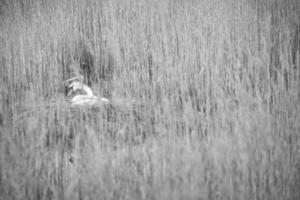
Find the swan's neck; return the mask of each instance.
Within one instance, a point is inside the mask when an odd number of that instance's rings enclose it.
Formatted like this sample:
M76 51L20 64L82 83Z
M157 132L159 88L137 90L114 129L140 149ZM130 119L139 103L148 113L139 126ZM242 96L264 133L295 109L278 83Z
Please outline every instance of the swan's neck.
M93 97L91 96L95 96L94 95L92 91L88 86L85 85L84 84L82 89L86 92L86 96Z

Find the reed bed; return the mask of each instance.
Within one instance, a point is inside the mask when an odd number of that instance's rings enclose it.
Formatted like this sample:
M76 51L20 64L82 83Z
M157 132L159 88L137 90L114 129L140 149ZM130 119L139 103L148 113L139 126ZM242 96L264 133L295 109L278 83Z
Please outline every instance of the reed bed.
M0 199L273 199L300 199L300 22L300 6L297 0L200 0L100 0L37 0L5 0L0 2L0 184ZM89 60L93 59L93 89L97 95L110 98L113 103L108 106L101 106L94 108L72 108L64 96L63 83L67 73L67 65L73 60L79 61L83 56Z

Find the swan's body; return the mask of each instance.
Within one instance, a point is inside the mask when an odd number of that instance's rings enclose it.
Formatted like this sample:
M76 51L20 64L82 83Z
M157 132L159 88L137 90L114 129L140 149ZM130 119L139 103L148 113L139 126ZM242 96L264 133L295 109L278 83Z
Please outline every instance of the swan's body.
M75 106L86 105L91 106L96 104L98 99L98 97L88 97L85 95L78 95L74 96L71 100L71 106Z
M90 87L78 81L74 81L69 85L69 89L68 96L69 96L79 90L86 94L80 94L74 95L71 99L71 106L85 106L83 105L91 106L95 105L98 103L107 103L111 102L107 99L105 98L100 98L94 95L93 92Z

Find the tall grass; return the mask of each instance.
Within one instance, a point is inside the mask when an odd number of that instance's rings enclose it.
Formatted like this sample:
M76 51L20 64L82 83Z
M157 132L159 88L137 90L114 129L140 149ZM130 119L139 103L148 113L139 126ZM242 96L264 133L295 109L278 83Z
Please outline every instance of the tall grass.
M11 0L1 1L0 40L0 183L0 199L300 199L300 173L300 106L300 48L299 29L300 4L295 0L284 1L276 0L263 1L257 0L160 0L75 0L71 1L65 0ZM114 108L74 109L70 107L61 90L68 63L72 60L79 60L84 51L90 52L94 59L95 73L93 88L98 95L109 95L114 103ZM103 78L103 73L111 74L110 78Z

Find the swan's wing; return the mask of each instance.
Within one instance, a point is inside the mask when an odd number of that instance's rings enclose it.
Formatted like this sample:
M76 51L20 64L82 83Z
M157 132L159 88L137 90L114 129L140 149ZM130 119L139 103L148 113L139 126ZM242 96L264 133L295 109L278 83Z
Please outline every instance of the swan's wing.
M76 95L78 96L74 96L71 100L71 106L90 106L97 105L99 99L98 98L94 96L95 97L88 97L84 95Z

